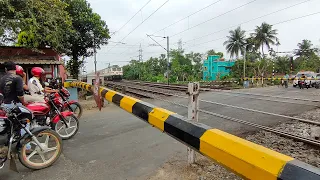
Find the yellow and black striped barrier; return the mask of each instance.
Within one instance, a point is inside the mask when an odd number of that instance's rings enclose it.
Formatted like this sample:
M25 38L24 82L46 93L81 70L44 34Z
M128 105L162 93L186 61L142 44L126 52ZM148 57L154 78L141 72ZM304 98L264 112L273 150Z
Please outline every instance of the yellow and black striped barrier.
M320 170L312 166L285 155L227 133L200 123L195 123L182 116L175 113L140 100L100 86L99 91L100 95L110 102L112 102L121 108L143 120L161 131L166 133L189 147L194 149L198 152L212 159L245 179L274 180L295 180L299 179L320 180ZM68 85L92 91L92 85L81 82L73 82Z
M319 78L243 78L240 80L244 81L243 80L247 81L248 80L320 80Z

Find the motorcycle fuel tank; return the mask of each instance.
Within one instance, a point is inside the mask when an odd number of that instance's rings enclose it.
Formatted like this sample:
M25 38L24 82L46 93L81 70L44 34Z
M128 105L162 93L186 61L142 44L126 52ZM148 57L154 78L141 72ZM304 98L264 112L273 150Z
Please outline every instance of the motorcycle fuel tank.
M50 110L50 108L47 104L43 103L31 103L33 104L28 104L26 107L32 111L33 113L38 114L38 113L45 114Z

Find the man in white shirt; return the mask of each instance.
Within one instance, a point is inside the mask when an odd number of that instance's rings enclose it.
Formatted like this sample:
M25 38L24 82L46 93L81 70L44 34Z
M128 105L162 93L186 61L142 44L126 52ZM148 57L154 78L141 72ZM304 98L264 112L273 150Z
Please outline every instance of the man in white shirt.
M44 75L45 71L41 68L39 67L35 67L31 69L31 72L33 76L29 81L28 84L29 91L31 95L35 97L38 100L35 102L45 102L44 97L44 93L47 92L45 93L57 92L57 90L52 90L48 88L45 89L41 83L40 80Z

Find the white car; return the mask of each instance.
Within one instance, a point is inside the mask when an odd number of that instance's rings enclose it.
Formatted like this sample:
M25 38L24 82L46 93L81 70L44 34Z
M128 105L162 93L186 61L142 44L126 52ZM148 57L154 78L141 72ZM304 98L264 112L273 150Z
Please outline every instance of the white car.
M306 82L306 86L310 87L314 85L315 80L312 79L315 78L316 74L312 71L306 71L304 72L298 72L296 76L293 78L297 78L298 79L294 79L293 82L293 87L299 86L298 85L298 84L300 80L299 78L301 78L303 73L306 77L305 82Z

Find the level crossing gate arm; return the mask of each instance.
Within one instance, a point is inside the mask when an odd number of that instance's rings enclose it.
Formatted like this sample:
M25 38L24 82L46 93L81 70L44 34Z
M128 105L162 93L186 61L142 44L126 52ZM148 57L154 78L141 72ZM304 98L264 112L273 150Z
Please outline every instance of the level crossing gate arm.
M320 180L320 169L307 164L290 157L238 137L200 123L190 121L185 117L178 114L137 99L103 87L99 87L99 92L102 97L118 106L128 112L133 114L151 125L164 132L191 148L217 162L233 172L246 179L250 179L267 180L271 179L276 180L298 180L302 179L313 180ZM70 86L85 89L92 92L92 85L81 82L71 82Z

